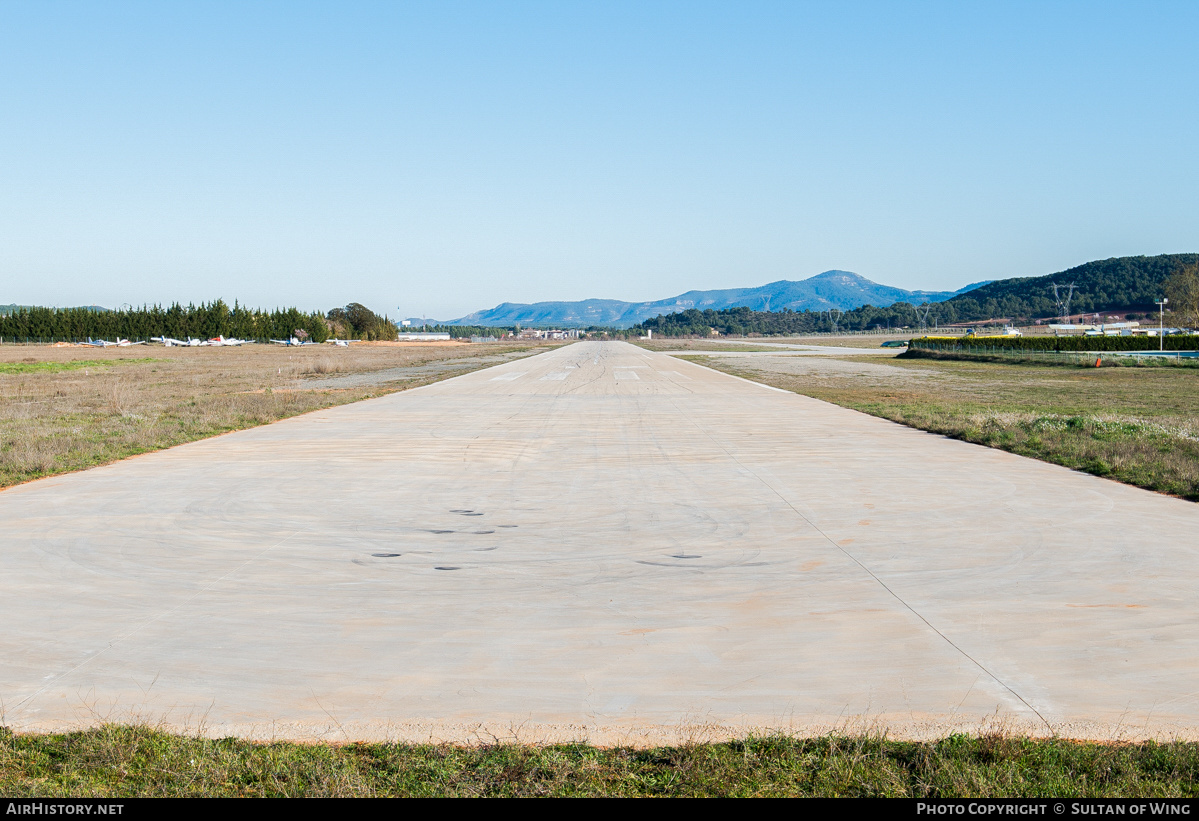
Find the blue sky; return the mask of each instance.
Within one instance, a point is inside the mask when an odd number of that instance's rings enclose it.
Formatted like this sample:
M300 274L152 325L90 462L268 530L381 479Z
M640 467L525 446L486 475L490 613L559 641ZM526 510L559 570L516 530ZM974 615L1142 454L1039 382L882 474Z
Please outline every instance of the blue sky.
M841 268L899 287L951 289L981 279L1048 273L1100 257L1199 250L1199 52L1191 41L1199 25L1199 4L1106 3L299 3L8 3L0 4L0 302L70 305L237 299L252 306L322 308L359 300L383 313L451 318L501 302L588 298L657 299L693 288L748 286Z

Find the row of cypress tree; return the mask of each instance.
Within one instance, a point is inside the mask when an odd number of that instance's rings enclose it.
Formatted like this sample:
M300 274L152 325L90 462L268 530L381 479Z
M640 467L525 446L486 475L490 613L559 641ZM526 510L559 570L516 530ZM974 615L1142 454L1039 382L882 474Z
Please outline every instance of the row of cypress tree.
M320 312L305 313L295 308L279 309L270 312L244 307L237 303L230 307L222 299L209 303L183 306L177 303L165 308L159 305L108 311L85 308L20 307L0 317L0 338L9 341L82 341L90 338L146 340L152 337L163 336L184 340L189 338L235 337L260 341L289 338L301 330L312 341L323 342L330 337L328 324Z

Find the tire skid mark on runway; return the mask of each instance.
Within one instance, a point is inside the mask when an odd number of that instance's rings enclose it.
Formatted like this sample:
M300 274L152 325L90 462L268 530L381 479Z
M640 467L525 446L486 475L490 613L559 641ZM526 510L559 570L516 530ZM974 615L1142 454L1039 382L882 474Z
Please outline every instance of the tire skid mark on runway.
M529 394L525 398L523 403L511 413L502 417L498 417L493 420L475 435L470 443L463 449L462 460L465 464L470 462L470 453L485 433L508 427L512 421L526 415L529 404L536 398L537 394ZM528 445L526 441L521 447L517 453L512 459L512 465L516 463L527 450ZM535 361L538 356L551 356L555 351L549 351L528 359Z
M593 378L579 385L575 385L568 390L567 393L583 393L589 387L604 378L608 372L606 365L601 367L599 374ZM606 360L609 356L605 353L595 355L592 361L592 365L601 365L601 358ZM586 363L580 362L581 366Z
M529 452L529 448L537 441L533 438L526 438L518 443L498 439L493 435L489 436L494 430L509 428L514 421L528 416L530 404L546 395L532 392L522 395L520 403L511 413L492 418L467 441L461 452L461 463L468 464L472 462L472 451L481 448L495 450L498 441L505 445L505 470L511 471L518 462ZM407 554L428 556L453 550L494 551L500 546L477 548L460 545L447 545L440 543L435 551L425 551L407 550ZM418 539L422 533L451 533L456 531L419 527L414 524L395 531L404 534L407 540ZM474 508L457 508L448 512L459 515L484 515L475 512ZM350 561L364 567L370 566L373 571L380 572L379 564L368 565L355 559ZM497 532L492 530L485 532L462 531L466 535L487 535ZM510 529L519 527L512 524L499 524L495 527ZM555 352L549 351L537 356L550 356ZM406 571L414 568L398 568ZM486 389L484 382L480 387Z
M658 470L667 469L674 478L670 480L663 478L658 479L659 483L676 487L688 485L688 478L670 456L670 450L658 439L657 426L638 424L638 431L652 443L653 450L661 459L661 463L656 466ZM699 566L688 563L673 563L636 560L640 564L684 569L688 570L715 569L734 566L766 566L767 562L751 562L762 554L760 549L754 549L749 551L742 550L737 559L718 563L709 563ZM692 513L707 524L709 530L721 531L721 524L703 508L687 504ZM644 416L644 409L638 396L629 396L630 400L636 403L635 413L623 412L622 417L636 420L640 423ZM686 544L672 531L667 536L680 553L685 553L687 548L695 546ZM645 454L649 450L641 442L636 449L637 453ZM741 527L745 528L745 521L740 521ZM630 463L637 464L637 460Z

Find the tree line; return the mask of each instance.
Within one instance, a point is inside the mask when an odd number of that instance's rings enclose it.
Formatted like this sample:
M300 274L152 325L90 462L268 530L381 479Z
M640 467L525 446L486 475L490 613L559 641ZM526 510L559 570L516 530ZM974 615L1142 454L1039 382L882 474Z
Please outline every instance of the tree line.
M792 335L844 331L887 330L919 327L924 306L917 307L907 303L897 303L884 308L867 305L848 311L796 311L788 309L776 312L758 311L743 307L703 311L692 309L646 320L629 330L635 334L649 331L665 336L710 335L713 330L723 335ZM934 303L928 307L929 313L925 321L930 325L959 321L957 312L943 307L947 303Z
M30 306L16 306L0 316L0 338L15 341L74 341L123 338L140 341L163 336L177 339L225 337L263 341L296 337L322 343L335 335L347 339L395 339L397 332L394 322L356 303L324 313L318 312L305 313L294 307L269 311L248 308L236 302L232 307L219 299L210 303L162 306L158 305L116 310L98 310L94 308L54 308Z

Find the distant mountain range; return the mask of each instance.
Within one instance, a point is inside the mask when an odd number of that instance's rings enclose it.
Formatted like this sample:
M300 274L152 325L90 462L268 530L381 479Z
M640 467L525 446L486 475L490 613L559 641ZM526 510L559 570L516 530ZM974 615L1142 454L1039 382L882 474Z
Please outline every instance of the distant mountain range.
M849 271L831 270L801 281L782 280L758 287L686 292L675 297L649 302L632 303L615 300L593 299L569 302L503 303L491 309L479 311L441 324L490 326L533 325L553 325L583 327L593 325L628 327L659 315L694 309L700 310L745 307L761 311L851 309L864 305L887 306L897 302L919 303L944 301L986 284L982 282L972 284L954 292L914 291L881 285Z

